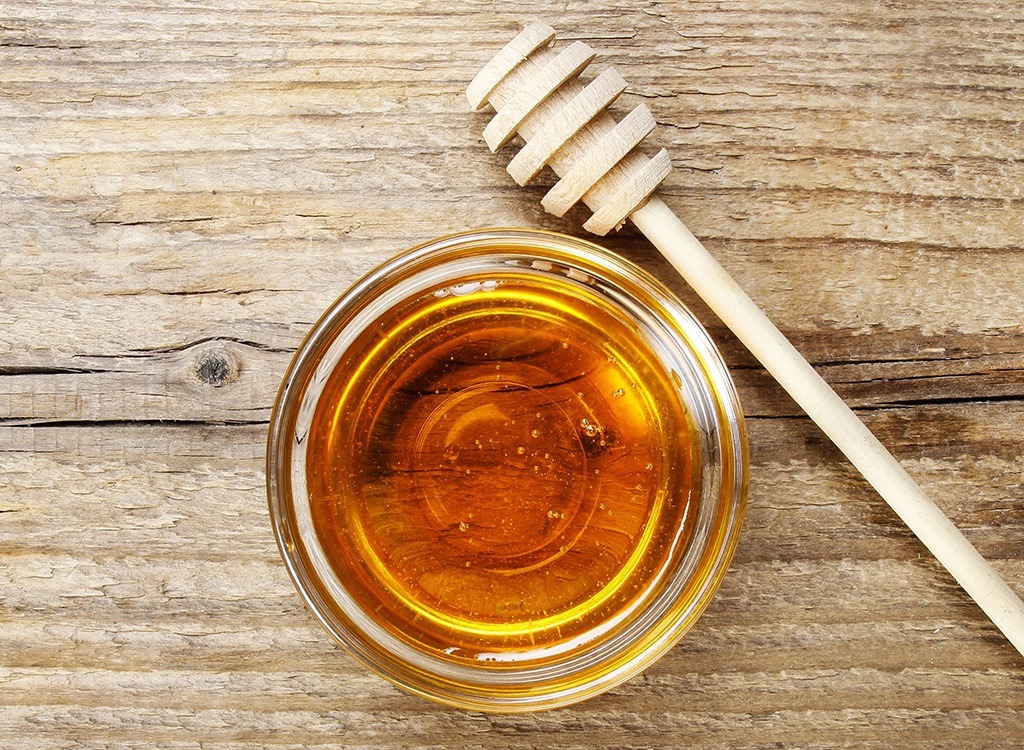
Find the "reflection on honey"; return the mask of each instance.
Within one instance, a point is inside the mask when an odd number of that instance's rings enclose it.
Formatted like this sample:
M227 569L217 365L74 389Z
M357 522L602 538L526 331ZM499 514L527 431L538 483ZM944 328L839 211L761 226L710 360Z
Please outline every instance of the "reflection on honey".
M625 314L575 280L513 268L429 292L396 306L349 349L353 358L339 364L321 397L308 439L307 478L314 527L330 563L359 606L392 634L451 660L538 662L601 637L624 614L664 583L664 570L687 543L692 530L700 462L698 438L672 377Z

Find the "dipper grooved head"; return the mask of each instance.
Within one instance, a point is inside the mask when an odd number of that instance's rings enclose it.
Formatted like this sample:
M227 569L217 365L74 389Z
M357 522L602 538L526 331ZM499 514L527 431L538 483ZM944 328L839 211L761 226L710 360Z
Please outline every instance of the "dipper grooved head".
M541 201L546 211L561 216L580 200L594 212L583 228L600 236L620 227L632 212L644 204L671 170L671 160L664 149L651 159L636 148L656 124L646 105L640 104L619 123L606 111L627 85L618 73L610 68L585 85L578 79L596 54L582 42L575 42L557 54L550 46L556 34L547 24L531 24L512 40L482 69L466 90L471 105L478 109L489 103L497 112L484 131L484 139L493 152L505 145L518 134L526 144L508 165L508 171L518 184L525 185L547 165L561 178Z

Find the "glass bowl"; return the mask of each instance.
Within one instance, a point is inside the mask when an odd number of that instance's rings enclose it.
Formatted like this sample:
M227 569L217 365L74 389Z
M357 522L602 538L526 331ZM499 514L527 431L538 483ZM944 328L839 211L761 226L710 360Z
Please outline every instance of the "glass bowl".
M745 505L748 467L744 424L735 389L720 355L703 327L671 292L642 269L590 242L541 230L493 229L445 237L411 249L369 273L331 306L302 343L283 381L270 424L267 471L270 516L283 559L303 599L328 632L368 668L413 693L466 709L513 712L563 706L599 694L638 674L678 642L710 603L735 550Z

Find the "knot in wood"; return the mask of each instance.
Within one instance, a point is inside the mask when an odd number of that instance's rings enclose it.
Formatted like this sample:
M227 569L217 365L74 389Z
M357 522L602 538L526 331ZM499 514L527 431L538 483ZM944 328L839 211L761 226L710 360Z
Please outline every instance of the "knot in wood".
M202 383L214 387L221 387L234 382L238 379L240 371L240 365L236 357L224 349L217 348L206 350L198 354L193 363L193 371L198 380Z

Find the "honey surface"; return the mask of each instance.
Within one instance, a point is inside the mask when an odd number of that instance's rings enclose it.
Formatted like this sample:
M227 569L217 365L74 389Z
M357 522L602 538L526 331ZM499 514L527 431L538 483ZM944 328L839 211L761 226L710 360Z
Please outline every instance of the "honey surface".
M692 526L691 492L699 480L696 436L672 378L620 311L575 281L513 270L449 288L440 288L403 303L363 333L327 384L309 435L307 470L314 524L329 561L354 598L389 632L454 659L534 660L596 639L662 582L663 567L685 546Z

